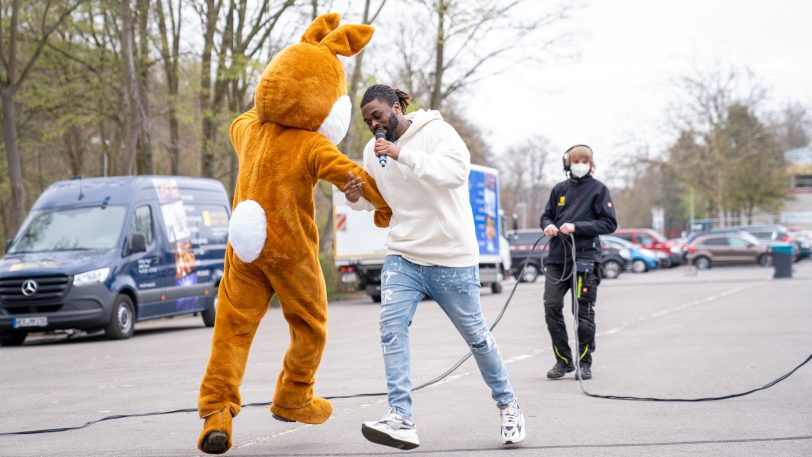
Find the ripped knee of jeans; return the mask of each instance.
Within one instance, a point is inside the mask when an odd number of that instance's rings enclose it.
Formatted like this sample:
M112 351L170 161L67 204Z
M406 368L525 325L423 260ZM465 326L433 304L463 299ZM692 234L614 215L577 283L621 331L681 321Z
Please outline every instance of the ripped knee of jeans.
M404 349L400 343L400 332L396 329L381 326L381 344L384 354L388 354L398 352Z
M472 352L476 354L486 353L490 352L493 348L495 344L492 335L489 331L482 331L478 336L474 342L470 344Z

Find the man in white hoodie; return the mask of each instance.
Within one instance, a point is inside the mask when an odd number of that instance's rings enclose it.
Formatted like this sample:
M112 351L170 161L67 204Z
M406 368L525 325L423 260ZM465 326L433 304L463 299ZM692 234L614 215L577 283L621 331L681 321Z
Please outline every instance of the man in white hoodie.
M518 405L497 345L481 313L478 262L479 251L469 198L468 179L470 168L470 152L454 128L443 120L440 112L420 110L404 115L410 95L385 85L376 85L367 89L362 99L361 108L364 120L375 136L366 146L364 152L364 167L375 179L380 192L393 211L387 242L387 254L382 271L380 324L388 392L389 412L379 421L363 422L362 434L372 442L402 449L412 449L420 445L413 421L410 370L409 325L421 300L427 296L433 298L448 316L468 345L501 413L503 444L515 444L526 438L524 417ZM351 179L343 189L353 209L375 210L371 204L361 197L359 179Z

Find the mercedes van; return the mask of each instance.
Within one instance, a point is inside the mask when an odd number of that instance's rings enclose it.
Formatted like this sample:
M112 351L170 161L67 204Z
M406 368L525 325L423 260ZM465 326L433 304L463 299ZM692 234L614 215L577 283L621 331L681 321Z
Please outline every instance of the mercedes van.
M124 339L132 336L135 322L190 313L200 313L206 326L214 326L217 291L223 268L231 206L223 185L217 180L175 176L134 176L67 180L54 183L37 199L16 235L6 244L6 254L0 261L0 346L22 345L28 333L64 329L103 330L109 339Z

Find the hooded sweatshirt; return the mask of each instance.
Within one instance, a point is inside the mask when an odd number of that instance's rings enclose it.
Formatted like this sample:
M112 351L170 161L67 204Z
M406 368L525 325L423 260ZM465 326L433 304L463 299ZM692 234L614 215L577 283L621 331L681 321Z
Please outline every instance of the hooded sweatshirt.
M438 111L418 110L406 116L412 124L396 142L400 149L398 160L390 158L383 168L374 153L374 138L367 143L364 152L363 166L375 180L382 195L393 211L386 243L388 255L399 255L416 264L428 266L464 267L479 265L479 250L469 198L468 179L470 168L470 153L462 139L452 126L445 122ZM362 197L357 203L348 203L351 208L358 210L374 210L371 204Z

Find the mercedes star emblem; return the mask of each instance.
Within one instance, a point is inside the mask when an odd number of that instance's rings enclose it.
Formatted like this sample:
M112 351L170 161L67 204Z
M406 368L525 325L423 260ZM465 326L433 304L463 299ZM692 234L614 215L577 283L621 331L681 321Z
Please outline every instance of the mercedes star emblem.
M36 281L32 279L27 279L22 284L21 291L24 296L29 297L36 293L38 289L38 285Z

